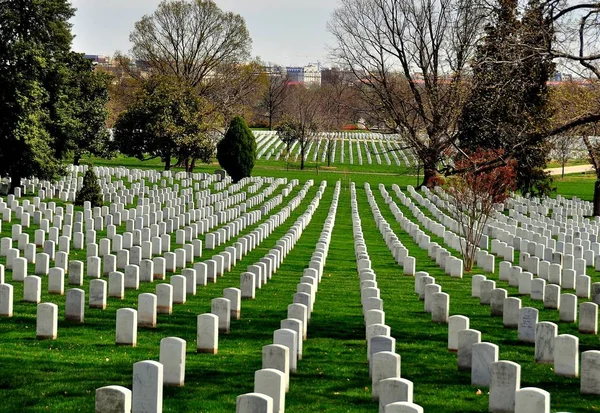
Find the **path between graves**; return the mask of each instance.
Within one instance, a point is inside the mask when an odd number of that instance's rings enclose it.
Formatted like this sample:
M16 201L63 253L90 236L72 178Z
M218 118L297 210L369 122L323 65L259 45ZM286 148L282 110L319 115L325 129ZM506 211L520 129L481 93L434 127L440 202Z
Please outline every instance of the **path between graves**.
M371 398L363 318L361 307L359 282L354 257L351 216L350 211L350 191L342 190L340 197L335 225L333 230L329 252L308 330L308 338L305 342L303 359L299 361L297 374L291 377L290 388L290 395L310 394L314 401L310 406L304 406L301 399L293 398L301 403L296 404L291 400L287 407L288 411L319 411L320 402L339 400L340 405L337 411L350 412L376 411L377 405Z

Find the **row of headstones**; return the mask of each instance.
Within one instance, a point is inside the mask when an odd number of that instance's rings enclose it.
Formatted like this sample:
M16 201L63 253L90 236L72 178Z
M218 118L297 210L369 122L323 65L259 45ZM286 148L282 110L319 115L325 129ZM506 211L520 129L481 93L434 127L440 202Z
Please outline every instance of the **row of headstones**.
M502 412L509 411L526 413L550 413L550 394L543 390L535 388L527 388L520 392L520 365L509 361L498 361L499 347L493 343L481 342L481 332L469 328L469 319L464 316L453 316L448 318L445 312L446 320L437 319L432 321L448 323L448 349L457 353L457 362L459 370L471 370L471 384L475 386L485 386L490 388L490 395L489 406L490 412ZM418 272L415 277L415 292L425 304L425 311L435 313L434 306L441 287L435 283L435 279L424 272ZM547 344L552 332L545 325L554 323L540 323L535 336L536 350L536 361L548 362L546 358L555 356L554 347ZM562 355L559 361L555 361L555 366L564 366L573 349L569 348L567 355ZM518 377L508 379L502 375L518 371ZM566 340L559 342L564 345L571 340L572 336L565 335ZM523 325L529 325L530 320L525 313Z
M554 199L548 197L540 200L539 198L526 198L516 194L512 194L511 198L506 201L507 207L520 214L526 215L534 213L545 216L552 212L552 217L560 218L563 223L591 223L591 221L600 222L596 219L591 220L587 217L592 216L593 204L587 201L583 201L575 197L571 200L565 198L559 195ZM572 216L572 218L567 217Z
M186 341L176 337L168 337L161 340L160 347L159 361L147 360L138 362L133 365L133 371L132 390L121 386L112 385L96 389L95 396L95 413L139 413L143 412L152 413L162 412L164 386L171 386L180 387L184 386L186 357Z
M441 293L441 287L435 284L435 280L426 273L418 272L415 278L415 292L419 293L419 298L425 301L425 312L432 312L432 320L439 322L448 322L448 311L449 297L446 293ZM515 393L512 398L513 404L511 411L530 412L536 411L549 412L549 394L541 389L528 388ZM493 407L498 400L504 400L502 396L490 400L490 411L510 411L505 410L505 406ZM389 354L384 356L386 366L392 365ZM543 402L544 410L531 410ZM464 351L459 356L459 366L465 358ZM452 340L449 334L449 348L452 344ZM486 347L482 347L484 354L487 349ZM495 394L499 393L499 389L495 389ZM477 370L474 377L477 377L479 370ZM469 369L471 363L469 359ZM497 361L497 352L495 361Z
M187 174L179 172L174 175L169 171L159 172L158 171L121 168L94 167L94 171L98 176L104 198L112 202L112 195L119 189L126 189L122 179L126 179L132 187L136 186L135 182L140 181L144 186L146 178L151 184L160 182L161 186L174 185L174 179L181 180L181 187L193 186L194 190L205 189L214 183L216 189L222 188L232 180L228 177L223 178L220 174L209 175L201 173ZM40 180L36 178L22 180L23 190L19 188L14 192L19 198L22 193L33 193L37 190L40 198L59 198L65 202L73 202L76 191L80 189L83 183L83 177L78 175L88 170L87 166L80 167L71 166L69 173L57 182L51 182ZM120 180L112 184L112 176Z
M596 242L597 238L598 227L590 228L591 232L587 232L588 228L582 228L583 232L575 231L563 225L559 225L551 219L544 216L543 220L538 220L532 217L528 217L517 213L516 217L508 217L498 212L488 225L486 238L492 236L500 241L492 244L493 253L495 249L499 255L503 255L503 248L512 247L549 262L562 264L562 259L557 260L558 253L574 257L566 260L566 269L572 269L574 264L572 260L584 258L585 262L581 263L579 273L585 274L585 266L594 266L595 257L600 253L600 243ZM446 203L436 195L432 195L431 191L424 189L424 193L439 206ZM435 191L443 197L449 196L440 188ZM558 241L554 240L551 236L558 236ZM515 215L513 210L509 210L511 215ZM522 227L516 227L520 221ZM512 262L514 259L504 258Z
M338 181L335 188L331 205L320 236L310 261L309 268L304 269L303 275L297 286L297 292L294 296L293 303L288 306L288 318L281 321L280 329L274 331L273 344L263 347L262 369L255 372L254 392L238 396L236 401L238 413L285 413L285 393L289 391L290 373L296 372L298 361L302 359L302 352L303 342L307 337L307 329L314 306L316 295L326 261L337 209L340 190L340 182Z
M385 313L383 309L383 301L380 297L380 292L377 286L376 276L372 268L362 230L354 183L351 183L351 210L353 225L354 247L360 284L361 302L365 324L365 333L367 344L367 359L369 363L369 374L372 385L372 398L379 403L379 413L392 412L423 412L422 407L413 403L413 383L409 380L401 378L400 356L395 351L395 338L390 336L390 327L385 324Z
M469 328L469 319L464 316L450 316L448 335L448 350L457 352L458 369L471 371L471 385L489 387L489 412L500 412L511 411L527 413L550 413L550 394L543 390L534 388L520 389L520 365L514 362L498 360L499 349L497 345L487 342L481 342L481 332ZM556 335L557 327L554 323L546 322L536 323L531 317L535 309L523 309L522 325L529 330L534 326L535 336L535 355L537 363L553 363L555 374L567 377L578 377L579 367L578 338L568 334ZM582 353L581 362L581 379L580 390L582 394L600 394L600 351L590 350ZM527 397L518 393L526 389Z
M491 306L491 316L502 316L504 326L511 328L519 327L519 341L536 342L536 362L555 362L555 373L572 377L577 377L578 337L563 335L556 340L561 347L560 352L553 352L554 346L546 344L556 335L558 327L552 323L537 323L538 310L533 308L521 308L521 299L514 297L507 297L507 291L496 287L494 281L488 280L482 275L474 275L472 279L472 297L480 297L480 304ZM560 287L549 285L549 295L552 299L544 301L546 308L561 309L560 319L564 321L575 322L577 318L577 297L571 294L560 295ZM594 303L581 303L580 308L581 319L579 327L580 332L596 334L598 319L598 305ZM425 306L427 310L427 298L438 292L441 288L435 284L435 280L425 272L417 272L415 279L415 292L425 299ZM561 298L566 302L566 307L560 307ZM539 325L542 329L540 334L536 329ZM558 353L561 353L561 358L557 360ZM456 328L464 328L460 324ZM535 299L540 299L536 296L531 297Z
M166 233L163 237L162 243L165 248L160 248L161 242L155 242L162 240L159 238L153 239L153 245L146 245L146 254L144 254L142 247L142 253L134 246L131 254L134 259L134 263L136 263L140 257L146 258L146 256L150 257L152 253L159 253L165 249L170 250L170 237ZM127 240L128 237L122 237L120 234L113 234L113 247L123 247L123 239ZM194 240L194 255L199 256L201 255L201 240ZM110 240L103 240L106 242L101 242L101 253L107 253L110 249ZM90 244L91 248L88 249L89 256L96 256L98 253L98 246L94 244ZM188 245L184 245L185 249L189 250L188 258L188 262L193 262L191 251L192 246ZM121 266L115 267L121 269L128 264L126 262L126 254L122 252L123 258L121 261ZM107 273L115 269L109 262L103 273ZM99 259L89 260L87 261L95 261L92 263L94 268L99 264ZM182 255L183 251L177 251ZM107 260L111 262L115 260L112 256L113 260ZM124 245L127 248L130 245ZM176 260L181 261L185 262L185 260Z
M522 247L516 247L522 251L528 251L543 255L552 260L552 262L543 260L536 256L532 256L527 252L521 252L519 260L521 267L513 267L511 263L513 259L513 248L494 238L491 252L503 256L503 251L507 248L511 249L509 261L500 262L500 280L509 281L510 285L519 286L522 294L529 294L532 286L535 290L534 295L544 297L545 281L563 286L563 288L577 289L577 294L588 299L591 280L586 274L586 261L580 257L573 259L574 255L566 254L564 264L562 253L554 252L552 248L543 248L544 244L536 243L520 239ZM551 292L550 297L558 297L559 294L552 294L554 287L550 287ZM533 280L533 275L539 275L541 279ZM522 268L530 271L522 274ZM600 248L600 244L596 243L596 247ZM594 255L591 256L593 264ZM574 244L566 244L572 247ZM594 251L589 250L593 255Z
M144 208L148 209L148 205L144 206L137 207L143 211L139 211L141 216L138 217L135 221L127 216L127 224L131 231L135 229L141 229L146 226L146 228L149 224L150 219L149 219L147 214L142 216ZM193 214L188 213L182 217L183 221L181 222L185 223L188 221L192 221L200 218L205 214L199 210L193 210ZM96 225L100 219L99 226L95 226L94 221L95 220L91 220L91 217L86 218L87 222L88 230L95 228L99 229L103 229L103 224L101 221L103 216L96 216ZM157 236L161 233L165 233L167 229L163 228L160 232L160 228L157 226L152 228L154 231L146 236L148 242L151 235ZM110 224L107 228L109 233L109 237L116 233L116 228ZM77 212L76 217L76 221L80 221L74 224L81 226L81 221L83 221L82 214ZM83 240L79 240L79 242L75 242L75 247L79 248L83 248ZM68 218L66 224L72 224L72 214L67 214ZM92 212L88 209L85 209L83 213L89 216ZM42 244L44 239L37 240L38 236L36 233L37 244ZM67 233L71 233L71 226L69 225L63 229L68 229ZM140 245L141 241L140 233L137 238L137 244ZM84 230L81 228L76 228L76 233L82 232ZM131 210L126 212L128 216L130 211L135 214L136 209ZM176 227L180 227L179 222L177 222L177 225L171 225L171 227L175 226ZM146 200L144 201L149 201L146 199L141 199L140 202ZM57 243L58 239L51 239ZM108 210L108 207L106 207L101 210ZM216 222L216 218L211 221L214 221L213 224ZM57 237L57 233L55 230L55 238ZM60 212L62 215L62 208L60 208ZM72 205L69 205L67 208L71 207L72 210ZM146 218L145 221L149 221L144 223L144 217ZM189 234L187 238L192 238ZM115 212L115 214L120 214L119 212ZM120 222L114 222L117 224L120 224ZM58 223L58 227L60 227L60 223ZM39 238L43 238L43 232L41 237ZM152 205L156 207L155 203ZM194 217L190 217L191 214ZM136 218L133 215L132 218ZM91 233L90 233L91 235L96 235ZM81 239L81 236L77 237ZM80 243L82 245L76 245ZM95 236L94 237L94 241L95 243ZM157 206L160 207L160 204ZM121 204L121 208L123 207ZM120 221L120 219L116 220ZM156 221L156 219L153 220ZM101 208L96 208L99 209ZM113 215L108 215L111 216ZM179 217L174 217L177 218ZM78 240L73 240L76 241Z
M448 349L457 353L457 361L459 370L471 370L471 384L475 386L484 386L490 388L490 396L489 407L491 412L501 412L510 411L526 413L550 413L550 394L543 390L535 388L520 389L520 372L518 378L507 380L502 376L508 372L520 371L520 365L507 361L498 361L499 347L493 343L481 342L481 332L469 328L469 318L459 315L447 317L447 306L442 313L447 318L443 319L432 317L432 321L448 323ZM565 354L558 355L554 347L548 345L548 340L552 340L552 330L546 327L552 323L539 323L535 334L536 356L536 362L548 362L548 357L554 357L555 369L562 372L566 369L573 368L571 360L573 352L572 339L578 338L564 334L556 341L560 347L558 351L565 350ZM415 277L415 291L420 300L424 300L425 311L435 314L436 299L440 294L441 287L435 283L435 279L424 272L418 272ZM523 313L523 325L530 325L529 313ZM556 336L556 328L553 335ZM442 300L444 304L448 301Z
M196 285L204 285L208 282L216 282L217 276L222 275L244 255L258 245L269 234L265 233L257 233L255 237L243 238L236 248L230 247L224 252L203 263L196 263L193 269L183 269L181 276L171 276L171 286L167 289L164 285L157 286L158 306L169 308L174 299L176 303L184 303L187 294L195 294ZM176 260L172 256L168 263L165 258L158 257L151 260L143 260L141 264L142 272L138 266L130 265L125 266L125 273L114 271L108 271L109 279L108 295L120 299L124 297L125 288L138 289L140 280L151 282L155 279L165 279L165 270L176 271ZM90 282L90 308L106 308L107 281L96 279ZM36 276L24 276L24 297L26 301L39 303L41 298L41 278ZM49 275L49 289L51 293L62 294L64 290L64 271L60 268L52 268ZM12 316L13 310L12 286L1 288L0 301L0 314L6 316ZM79 261L72 261L69 265L71 269L69 276L69 284L83 285L83 264ZM271 251L263 264L265 273L279 262L285 243ZM307 192L309 186L305 186L304 190L290 202L290 207L277 222L278 226L283 223L293 208L297 207ZM88 262L88 277L90 274L90 261L98 257L89 257ZM111 265L109 269L105 264L105 270L116 270L116 265ZM99 261L95 261L97 265L98 278L100 274ZM4 279L4 270L2 266L0 274ZM182 259L185 263L185 254ZM321 196L317 195L315 200Z
M399 208L386 191L384 197L397 221L401 226L413 239L419 246L419 247L428 251L430 257L435 257L437 265L441 268L448 274L454 277L462 278L463 274L463 263L462 259L453 256L449 250L432 241L430 236L416 223L405 217ZM396 186L394 186L396 196L401 200L402 204L410 210L413 215L423 226L427 230L431 232L436 236L443 237L446 244L451 248L456 249L456 242L461 240L451 231L446 231L444 226L432 220L428 217L412 202L411 198L407 196ZM415 275L414 271L404 274L407 275Z
M520 341L535 343L535 361L541 363L554 363L554 374L570 377L578 377L579 366L578 338L568 334L557 335L558 325L548 322L538 322L538 310L533 308L521 308L521 299L506 298L506 290L498 289L489 290L488 285L490 281L482 280L483 276L474 276L472 296L482 296L481 304L492 305L492 315L502 316L505 327L517 327ZM491 343L473 344L480 343L481 332L469 329L469 319L463 316L452 316L449 320L448 347L450 351L458 351L458 369L472 369L472 385L490 386L492 363L498 362L498 347ZM587 394L599 394L600 388L597 384L600 376L594 369L597 363L590 353L582 364L582 375L581 392ZM415 290L427 296L429 289L435 286L434 281L427 273L419 272L415 279ZM597 305L592 303L594 316L585 315L586 318L594 318L594 329L597 324ZM588 312L587 307L581 311Z
M13 233L18 232L19 241L19 245L22 249L24 245L26 245L33 248L26 248L26 255L33 261L35 257L35 245L26 243L25 238L28 238L28 234L20 234L21 230L21 226L13 226ZM2 241L2 245L0 253L7 255L12 244L12 239L8 238L4 238ZM59 244L59 249L65 249L68 251L63 251L68 253L69 245L69 241L68 237L61 237ZM53 259L52 255L54 254L54 246L52 240L48 240L50 241L46 241L45 250L51 257ZM106 251L110 250L110 240L105 240L103 247ZM10 251L11 257L9 257L9 268L12 260L12 256L18 256L18 251ZM62 260L63 266L65 260L63 256L65 254L61 254ZM96 248L90 249L97 254L97 245ZM135 256L139 258L141 254L139 252ZM147 255L149 255L151 251L147 251ZM170 240L164 240L167 241L170 245ZM120 234L118 238L121 238ZM118 239L121 241L123 239ZM66 265L65 268L66 271Z
M419 295L421 299L425 300L425 312L431 312L433 321L444 322L448 322L448 308L446 305L449 300L448 294L441 293L441 287L435 284L433 277L429 277L427 273L419 272L415 278L415 290ZM543 390L535 389L526 389L527 396L521 396L517 405L518 411L530 412L534 405L539 402L540 395L547 405L546 409L541 411L549 411L549 394ZM459 362L465 359L464 354L463 357L459 357ZM530 399L536 399L535 403L532 404ZM449 347L452 341L449 336ZM475 371L476 378L479 371ZM538 348L544 348L541 344ZM490 410L493 411L501 411L503 410ZM491 409L493 403L490 402ZM484 352L487 350L482 348ZM542 334L541 337L546 337Z
M96 207L92 216L89 202L84 203L83 220L81 213L76 214L76 222L82 222L89 219L102 218L108 220L111 214L120 226L120 214L127 215L133 210L125 211L124 204L131 204L135 196L146 201L146 213L163 210L161 203L167 202L163 214L167 217L174 212L170 208L180 207L192 200L190 191L186 191L185 195L178 196L178 191L165 190L151 190L144 186L136 186L131 189L124 189L119 197L124 199L110 200L110 207ZM42 218L52 222L56 227L60 227L59 223L63 217L66 224L72 225L73 213L71 204L67 204L67 214L63 215L63 207L56 207L55 202L49 202L46 209L46 203L41 201L43 196L34 197L32 202L23 199L23 206L19 206L18 200L14 196L8 195L8 209L6 203L0 203L0 209L4 209L4 219L9 221L13 210L17 218L23 220L23 215L26 211L27 223L32 215L36 224L42 224ZM196 198L201 205L210 205L214 203L217 208L221 203L230 204L233 198L228 198L228 193L236 191L230 190L211 195L209 191L200 192L196 193ZM237 191L241 189L240 183L230 186ZM93 228L93 224L103 222L97 219L90 227L88 223L88 229ZM245 193L235 195L235 198L243 197L245 201ZM150 198L142 198L147 191ZM54 217L54 212L61 218ZM106 186L100 188L106 191ZM152 199L152 205L147 204ZM241 181L242 185L248 181ZM144 213L140 211L140 216Z
M450 248L460 252L465 251L468 243L466 239L461 236L457 235L463 233L456 220L446 215L427 199L422 196L413 188L409 186L408 189L412 198L416 200L420 205L428 210L439 222L429 218L407 197L405 197L403 203L412 205L411 211L418 220L423 224L425 228L432 232L436 235L444 238L444 243ZM463 273L462 262L458 262L459 259L446 254L451 254L444 249L435 245L431 245L429 237L424 234L425 240L420 244L421 248L428 249L433 248L433 251L430 250L430 256L435 256L438 263L446 272L454 277L461 278ZM494 273L495 269L495 256L487 252L488 246L488 240L487 236L482 236L479 245L475 246L476 256L476 263L486 271ZM504 251L509 257L508 259L514 255L514 251L510 250ZM441 248L440 252L442 255L438 261L436 248ZM400 196L401 190L396 187L396 194Z
M395 203L388 194L383 185L380 185L380 190L393 215L401 226L413 239L418 244L420 248L426 249L430 258L435 259L438 266L444 270L446 274L456 278L462 278L463 274L463 263L462 259L452 256L448 250L431 241L430 236L420 229L419 225L406 218ZM411 276L415 275L415 262L413 257L408 256L408 250L399 243L395 241L396 236L380 213L374 198L369 190L369 201L372 207L375 219L379 226L382 222L386 229L384 233L384 238L388 244L397 263L403 266L405 275ZM412 201L401 192L396 185L397 193L402 200L405 206L412 205ZM433 222L415 207L417 215L429 221L424 221L426 226L428 222ZM493 266L493 256L483 258L487 266ZM445 237L452 233L448 231L444 231ZM441 295L439 298L441 304L444 299ZM441 311L444 307L439 307ZM443 317L442 313L439 317Z
M530 277L524 276L519 284L519 292L523 294L529 294L532 300L544 302L544 308L549 309L559 310L559 319L564 322L574 323L579 319L579 332L587 334L597 334L598 326L598 304L594 302L584 302L579 304L579 318L577 309L578 299L574 294L562 294L559 286L551 284L546 285L544 279L536 279L528 283ZM480 304L491 305L491 312L493 316L503 316L505 326L510 327L516 326L516 322L521 305L521 300L516 297L507 297L506 289L496 288L496 282L492 280L487 280L485 276L478 274L472 277L472 296L480 298ZM524 293L523 283L530 284L530 289L528 293ZM600 291L596 291L595 300L600 299ZM595 283L595 286L600 288L600 283Z
M389 224L381 214L374 197L369 187L365 184L365 189L367 194L367 198L377 225L389 250L390 250L396 261L403 269L405 275L414 275L416 265L416 261L414 257L408 255L408 249L401 243ZM398 222L400 222L404 230L408 230L412 223L406 219ZM402 216L401 212L398 210L396 211ZM390 207L392 208L392 203Z
M280 194L268 200L261 206L260 210L252 211L252 217L254 219L247 222L241 222L238 227L234 224L229 224L222 228L214 232L210 232L205 235L206 245L206 249L214 249L224 243L227 242L229 237L238 235L247 226L252 225L259 220L262 216L266 216L272 209L280 205L284 199L284 194ZM185 236L185 234L179 234L183 241L182 235ZM286 197L289 192L286 192L285 195Z

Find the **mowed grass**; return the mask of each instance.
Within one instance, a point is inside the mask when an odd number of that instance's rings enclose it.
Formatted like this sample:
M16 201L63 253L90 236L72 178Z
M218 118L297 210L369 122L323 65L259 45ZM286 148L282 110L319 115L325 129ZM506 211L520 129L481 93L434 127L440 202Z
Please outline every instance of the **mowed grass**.
M518 343L515 330L503 329L501 318L489 316L489 308L470 296L471 274L482 273L478 268L460 280L445 275L397 224L376 185L382 182L393 197L391 185L415 185L417 177L409 174L383 173L370 176L358 170L338 172L283 170L259 162L254 174L301 179L300 184L279 208L287 204L307 179L315 179L315 184L292 216L255 250L216 283L203 287L183 305L175 305L172 316L159 315L157 329L139 329L137 348L115 346L115 317L117 308L137 308L137 294L155 291L155 284L140 283L140 291L127 290L125 301L110 299L105 311L86 309L85 325L64 322L64 296L48 296L46 278L42 284L42 300L59 304L58 340L51 341L35 340L35 305L22 302L22 284L15 282L15 317L0 319L0 412L88 412L94 409L95 388L113 384L131 388L133 362L147 359L158 360L160 339L171 336L187 340L186 383L184 388L165 388L164 412L234 412L236 395L253 391L254 371L261 368L261 348L272 343L273 333L287 316L287 309L321 232L331 201L336 179L343 183L328 257L304 347L304 356L291 380L286 400L287 412L377 412L377 403L372 401L358 279L354 257L349 184L355 181L363 231L386 311L386 322L397 341L396 351L402 358L402 376L414 382L414 400L429 412L487 412L487 390L470 386L470 373L457 371L456 355L447 351L447 326L431 323L431 316L423 312L423 304L414 293L414 278L403 276L376 227L363 188L364 182L370 182L381 211L401 240L416 258L418 271L428 271L450 296L450 313L470 316L471 328L482 331L482 340L500 345L500 357L522 365L522 386L540 387L552 393L552 411L594 411L600 409L599 398L579 395L579 380L557 377L552 372L552 366L533 363L533 344ZM257 299L242 301L242 320L232 321L231 334L220 336L219 355L196 354L196 316L210 311L210 299L222 296L223 288L239 287L239 274L267 253L305 210L323 179L327 179L329 184L318 209L296 246L267 285L257 292ZM540 319L558 323L559 334L568 333L580 336L580 351L600 348L598 336L580 335L575 324L559 323L557 311L543 310L541 303L522 297L523 305L540 308ZM586 180L572 177L573 181L556 182L558 187L571 188L576 181L584 199L591 199L585 191L594 190L589 175ZM129 159L120 159L131 168L147 167L144 163ZM71 250L70 259L85 259L85 252ZM499 281L498 286L516 296L517 290ZM10 224L3 222L1 236L10 236ZM218 166L210 165L198 169L211 173ZM413 219L409 211L395 198L405 215ZM598 281L598 273L587 268L594 281ZM201 260L208 259L212 253L205 250ZM103 164L117 166L118 159ZM162 165L155 161L153 167L162 170ZM497 280L497 275L487 274L488 278ZM13 279L6 270L7 283ZM222 251L231 241L214 251ZM88 292L88 279L82 289ZM98 240L106 233L98 232Z

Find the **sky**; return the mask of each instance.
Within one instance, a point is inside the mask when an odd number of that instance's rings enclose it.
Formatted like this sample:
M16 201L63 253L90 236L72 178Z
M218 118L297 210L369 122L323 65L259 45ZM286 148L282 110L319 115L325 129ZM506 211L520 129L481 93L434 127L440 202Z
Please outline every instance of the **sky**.
M239 14L244 18L252 40L252 56L259 56L263 62L292 66L300 66L318 62L325 65L330 61L328 49L334 46L334 40L327 30L326 25L340 0L214 0L222 10ZM70 0L77 11L72 21L74 34L73 51L89 54L113 56L116 50L127 54L132 47L128 37L136 22L145 14L152 14L161 0Z

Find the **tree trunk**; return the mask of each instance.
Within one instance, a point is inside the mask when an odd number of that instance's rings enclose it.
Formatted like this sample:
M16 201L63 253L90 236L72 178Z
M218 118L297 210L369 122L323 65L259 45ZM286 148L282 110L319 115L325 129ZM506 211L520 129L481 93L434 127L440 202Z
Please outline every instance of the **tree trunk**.
M77 166L80 165L80 161L82 157L81 154L76 151L74 154L73 161L73 165Z
M423 180L420 186L427 186L431 188L435 186L435 178L437 175L437 173L436 169L432 167L424 166L424 175Z
M300 166L300 170L303 170L304 168L304 161L305 145L303 144L301 144L300 159L301 163Z
M171 158L170 153L165 159L165 165L164 169L165 171L169 171L171 168Z
M593 215L596 216L600 216L600 176L597 176L597 180L595 182L594 188L593 209Z
M272 111L269 111L269 129L271 132L272 128L272 123L273 115Z

